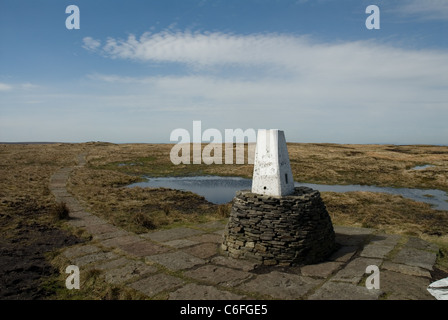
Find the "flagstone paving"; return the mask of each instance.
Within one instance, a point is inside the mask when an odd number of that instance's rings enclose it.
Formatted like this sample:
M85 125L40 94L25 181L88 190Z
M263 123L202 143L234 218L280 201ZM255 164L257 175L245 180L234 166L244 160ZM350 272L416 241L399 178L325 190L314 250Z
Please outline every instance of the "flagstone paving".
M107 221L84 210L80 202L66 190L66 181L74 168L61 168L50 179L50 188L57 201L64 201L69 208L71 219L67 222L70 226L83 229L93 236L89 243L67 248L62 254L72 263L79 266L81 275L86 270L97 269L108 283L124 285L139 291L149 298L182 300L203 299L285 299L289 300L298 299L352 299L356 300L369 299L434 299L426 289L432 281L431 272L436 261L438 247L417 238L385 234L373 229L342 226L334 226L339 249L326 260L313 265L289 267L262 267L253 261L232 259L220 254L220 244L226 221L222 220L188 226L156 231L138 235L128 232L113 225ZM380 271L380 289L367 289L365 283L368 276L365 269L370 265L377 265ZM79 155L77 168L85 164L85 155Z

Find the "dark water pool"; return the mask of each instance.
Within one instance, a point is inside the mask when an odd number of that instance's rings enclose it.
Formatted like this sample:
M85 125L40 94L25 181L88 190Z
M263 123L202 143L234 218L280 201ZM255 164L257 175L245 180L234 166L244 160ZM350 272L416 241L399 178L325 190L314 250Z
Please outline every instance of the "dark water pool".
M209 201L213 203L220 204L226 203L232 200L237 190L251 189L252 180L238 177L204 176L195 176L193 177L173 177L147 178L147 181L132 184L127 187L162 187L193 192L203 196ZM448 210L448 197L445 191L430 189L422 189L400 188L382 187L359 185L332 185L312 184L295 182L295 186L304 186L312 188L321 192L329 191L334 192L367 191L372 192L378 192L402 195L403 197L433 205L435 209L442 210Z

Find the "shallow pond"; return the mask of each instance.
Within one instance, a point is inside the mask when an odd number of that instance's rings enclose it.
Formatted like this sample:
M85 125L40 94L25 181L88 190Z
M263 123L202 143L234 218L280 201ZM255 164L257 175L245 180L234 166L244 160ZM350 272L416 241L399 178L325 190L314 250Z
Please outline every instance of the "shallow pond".
M235 195L236 191L246 189L251 189L252 180L238 177L204 176L196 176L192 177L171 177L149 178L145 182L133 183L127 187L162 187L180 190L190 191L203 196L209 201L216 204L222 204L231 201ZM435 209L442 210L448 210L448 197L445 191L430 189L422 189L400 188L382 187L359 185L332 185L312 184L295 182L295 186L304 186L312 188L321 192L329 191L334 192L367 191L372 192L380 192L401 195L406 198L431 204Z
M427 165L416 166L411 169L412 170L423 170L431 167L435 167L434 165L426 164Z

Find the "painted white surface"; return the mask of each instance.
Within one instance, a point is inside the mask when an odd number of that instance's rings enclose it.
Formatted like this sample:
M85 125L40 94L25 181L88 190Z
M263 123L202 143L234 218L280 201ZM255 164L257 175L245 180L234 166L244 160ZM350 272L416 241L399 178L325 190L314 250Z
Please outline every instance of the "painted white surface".
M252 192L255 193L276 196L285 196L294 193L294 181L291 169L285 136L283 131L276 129L267 130L265 129L259 129L257 136L257 141L255 153L253 178L252 185Z
M432 283L431 283L427 289L437 300L448 300L448 278L445 278Z

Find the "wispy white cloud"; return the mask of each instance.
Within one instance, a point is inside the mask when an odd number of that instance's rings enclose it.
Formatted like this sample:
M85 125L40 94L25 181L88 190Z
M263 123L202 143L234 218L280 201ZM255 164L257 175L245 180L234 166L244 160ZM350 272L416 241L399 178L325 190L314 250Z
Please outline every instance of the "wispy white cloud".
M432 50L409 50L371 41L363 41L336 43L317 43L306 37L267 34L249 35L237 35L217 33L208 33L172 32L166 31L156 34L145 34L139 39L132 35L125 40L108 39L105 45L96 50L112 58L128 59L149 62L157 62L180 63L195 69L197 75L196 80L208 78L200 84L188 77L156 77L136 78L119 75L90 75L104 81L126 83L144 83L151 85L166 83L180 83L189 90L196 91L194 84L203 91L218 81L220 86L226 87L238 82L230 92L239 92L238 87L243 86L252 94L265 94L246 87L257 83L264 87L266 83L272 82L272 88L277 88L276 83L282 83L282 88L287 88L293 92L301 91L305 87L309 89L308 94L319 89L330 93L337 88L343 92L349 89L357 88L365 95L374 88L380 88L390 92L407 92L409 96L416 92L423 93L427 90L448 89L448 52ZM228 75L228 65L236 66L235 73ZM347 100L357 93L346 93ZM255 77L249 76L256 70ZM244 73L245 68L249 68L248 72ZM294 91L290 84L296 86ZM247 80L254 79L255 83Z
M19 89L20 90L29 90L36 89L40 88L40 86L28 82L26 83L16 83L12 84L4 83L0 83L0 91L10 91Z
M103 46L95 46L95 50L108 57L115 58L157 62L167 62L180 63L197 66L226 65L236 64L255 65L261 64L282 65L289 63L293 60L292 54L296 54L298 49L302 48L308 44L306 37L295 37L286 35L268 34L238 35L221 33L177 32L168 30L157 33L145 33L138 39L134 34L125 39L108 38ZM84 43L100 43L100 41L89 38L84 38ZM89 50L94 48L90 45Z
M87 37L83 38L83 45L82 47L89 51L94 51L100 47L101 46L101 42L90 37Z
M47 114L59 115L65 122L91 124L91 128L71 126L87 137L117 141L147 141L168 142L171 130L190 125L193 120L202 120L204 127L225 128L282 128L290 141L317 141L352 143L398 142L403 143L446 143L448 110L446 106L448 99L448 52L441 50L415 50L399 48L389 44L369 41L326 43L314 41L310 37L274 34L241 35L218 33L165 32L145 34L139 38L131 36L126 39L84 40L85 48L108 58L136 61L140 63L155 63L180 64L182 68L171 74L166 72L144 76L137 76L120 72L87 74L82 89L70 88L56 90L57 94L49 88L37 90L15 90L19 85L2 84L16 95L6 94L5 104L9 106L11 121L17 122L24 113L34 114L45 109ZM28 107L25 111L15 107L27 103ZM32 101L42 102L37 109Z
M9 91L13 89L14 88L10 85L5 83L0 83L0 91Z
M180 63L190 67L199 68L203 71L209 67L226 69L230 64L241 69L256 67L259 73L263 71L272 76L278 75L282 76L307 77L325 79L331 78L345 81L349 80L357 82L361 78L374 78L380 81L414 80L423 78L427 80L432 79L437 83L446 79L441 69L448 72L447 53L442 51L417 50L411 51L371 41L362 41L338 43L317 43L307 37L276 34L237 35L218 33L200 33L164 31L156 34L145 33L138 39L132 34L125 40L109 38L103 46L97 46L95 51L112 58L151 62Z
M27 90L36 89L40 88L40 86L32 83L26 82L28 83L23 83L18 86L21 88Z
M448 20L448 1L444 0L408 0L404 1L398 1L396 11L403 15L412 17L417 19L426 20Z
M340 142L370 142L387 141L389 136L400 134L398 139L408 139L418 128L425 128L414 141L423 142L438 138L442 125L441 118L448 118L446 106L448 99L448 53L441 50L411 50L373 41L326 43L315 42L310 37L273 34L241 35L218 33L164 32L154 34L145 34L139 38L132 35L123 40L109 38L103 45L96 48L96 52L110 58L152 63L174 63L191 68L191 72L138 77L120 74L89 74L90 81L102 83L113 92L122 92L122 97L114 97L109 103L120 103L122 107L134 112L165 113L171 120L181 113L184 117L200 119L219 125L246 127L281 127L302 132L292 139L300 140L300 135L306 131L315 140L332 141L335 132L339 132ZM318 125L326 130L315 130Z

